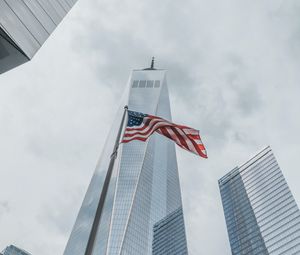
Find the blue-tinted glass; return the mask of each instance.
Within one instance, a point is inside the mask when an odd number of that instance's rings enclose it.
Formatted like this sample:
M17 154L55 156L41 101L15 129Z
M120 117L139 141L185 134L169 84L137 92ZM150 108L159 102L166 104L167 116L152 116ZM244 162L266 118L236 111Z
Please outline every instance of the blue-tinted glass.
M270 148L268 147L253 158L240 167L236 168L219 180L219 184L227 227L231 248L233 254L269 254L273 255L278 254L300 254L300 214L299 210Z
M184 222L182 208L180 207L169 214L154 225L153 234L152 255L167 255L165 254L172 255L186 255L188 254L185 235Z
M31 254L13 245L8 246L3 252L3 255L29 255Z

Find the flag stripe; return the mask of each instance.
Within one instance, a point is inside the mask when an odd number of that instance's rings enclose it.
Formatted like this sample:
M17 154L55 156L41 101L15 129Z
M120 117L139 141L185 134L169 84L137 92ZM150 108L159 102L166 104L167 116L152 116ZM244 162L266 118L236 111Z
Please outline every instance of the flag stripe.
M176 135L172 129L173 128L167 127L166 129L170 135L171 136L170 139L174 140L176 143L177 144L180 146L184 148L185 147L181 146L180 140L179 139Z
M199 155L205 158L207 158L206 153L205 153L200 149L199 145L202 145L200 144L198 145L194 140L191 140L191 141L194 145L194 146L197 151Z
M142 135L147 135L152 132L159 128L160 126L164 126L171 125L167 122L163 121L159 120L161 121L154 120L149 123L149 126L144 129L143 132L130 130L129 132L126 128L125 137L133 136L137 134Z
M180 134L186 142L189 148L189 150L195 154L198 154L196 149L190 139L185 134L181 129L177 128L176 129Z
M122 143L127 143L134 140L146 141L148 138L149 137L137 137L135 138L134 138L126 140L125 141L123 138Z
M171 127L172 130L180 141L180 144L185 148L188 150L189 150L188 146L184 138L180 135L175 127Z
M161 134L165 136L170 139L172 139L172 137L168 131L166 127L163 127L157 130L160 134Z

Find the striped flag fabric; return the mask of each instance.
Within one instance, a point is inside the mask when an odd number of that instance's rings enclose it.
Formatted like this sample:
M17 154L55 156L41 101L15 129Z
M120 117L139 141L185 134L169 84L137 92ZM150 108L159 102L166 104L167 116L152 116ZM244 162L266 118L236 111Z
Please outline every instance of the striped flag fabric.
M200 136L199 131L189 127L181 125L178 125L159 117L138 112L128 110L128 119L126 128L123 136L122 143L126 143L130 142L134 140L145 141L147 140L149 136L156 132L174 141L178 145L182 148L202 157L207 159L207 153L205 148L201 140Z

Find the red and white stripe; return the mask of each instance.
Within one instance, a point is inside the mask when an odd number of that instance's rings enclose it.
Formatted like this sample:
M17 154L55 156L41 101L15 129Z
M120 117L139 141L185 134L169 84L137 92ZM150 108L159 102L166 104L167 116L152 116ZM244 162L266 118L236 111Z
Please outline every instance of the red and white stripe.
M156 132L167 137L172 140L181 147L193 153L202 157L207 158L206 150L201 140L200 136L199 131L189 127L175 124L156 116L149 115L146 117L144 117L143 123L137 127L126 127L123 138L122 143L127 143L134 140L146 141L150 135Z

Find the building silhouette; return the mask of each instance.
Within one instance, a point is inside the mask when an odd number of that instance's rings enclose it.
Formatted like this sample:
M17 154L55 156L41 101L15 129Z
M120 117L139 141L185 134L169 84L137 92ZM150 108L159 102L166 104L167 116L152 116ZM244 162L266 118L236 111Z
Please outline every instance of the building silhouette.
M247 254L258 255L300 254L300 212L270 147L267 147L241 166L235 168L219 180L219 184L229 239L232 252L233 255Z
M18 0L2 0L0 3L0 74L28 61L33 57L50 35L73 6L77 0L32 0L28 1Z
M183 212L181 206L179 208L172 212L154 225L153 232L152 255L184 255L188 254L186 239L185 234L185 229L183 216Z
M8 246L1 254L0 252L0 254L5 255L31 255L31 254L13 245Z
M106 254L113 255L142 255L152 254L153 230L155 224L162 219L182 206L176 156L174 142L158 134L154 134L145 142L135 141L120 145L117 158L114 166L100 220L97 224L95 239L91 252L87 252L87 244L90 240L100 196L106 174L123 113L123 106L127 104L130 110L156 115L171 120L169 97L166 70L155 70L152 62L151 68L140 70L134 70L130 76L124 96L120 101L121 105L113 124L101 157L87 191L65 250L63 255L102 255ZM181 226L178 234L182 241L186 245L183 217L181 215Z

